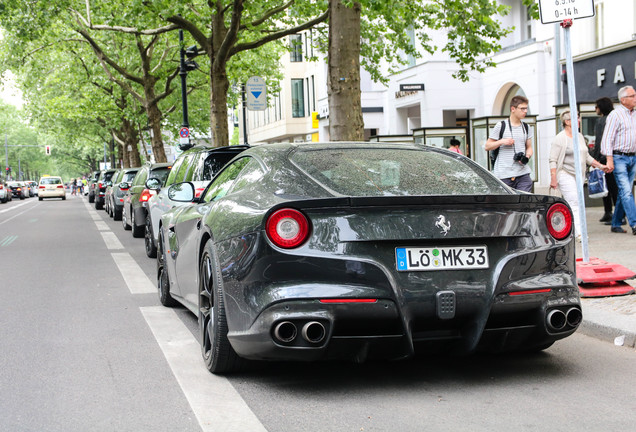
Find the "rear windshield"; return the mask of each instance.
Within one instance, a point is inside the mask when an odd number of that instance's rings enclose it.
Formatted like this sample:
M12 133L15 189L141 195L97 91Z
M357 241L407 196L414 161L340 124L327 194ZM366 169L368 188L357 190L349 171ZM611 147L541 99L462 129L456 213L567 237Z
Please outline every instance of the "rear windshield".
M165 184L165 181L170 171L170 167L160 167L162 168L157 168L152 170L149 176L149 178L156 178L160 180L162 185Z
M103 177L102 180L104 182L111 180L111 179L115 173L114 171L112 172L105 172Z
M464 195L487 194L509 194L495 178L481 168L465 162L463 158L457 158L440 152L393 148L373 148L299 149L293 153L290 158L298 167L323 186L339 194L349 196L390 196L413 195Z
M125 172L121 181L124 182L128 182L128 183L132 182L132 181L137 173L137 171L128 171L130 172Z
M42 184L47 185L47 184L51 185L58 184L62 184L62 182L60 178L54 178L48 177L50 178L43 178L40 180L40 184Z
M210 180L231 160L239 153L214 152L206 157L201 171L197 170L194 175L194 180L198 180L201 181L206 180Z

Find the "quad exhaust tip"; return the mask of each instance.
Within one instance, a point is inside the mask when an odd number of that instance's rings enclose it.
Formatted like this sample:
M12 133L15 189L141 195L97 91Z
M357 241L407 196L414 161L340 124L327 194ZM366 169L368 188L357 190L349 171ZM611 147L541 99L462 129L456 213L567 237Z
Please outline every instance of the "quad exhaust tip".
M274 329L274 335L277 340L284 343L288 343L293 341L297 335L297 329L295 324L289 321L283 321L276 325Z
M301 333L303 338L308 342L314 344L321 343L324 339L326 334L326 330L323 324L317 321L310 321L303 326Z
M569 309L566 313L566 320L568 325L574 327L578 326L581 323L582 319L582 313L580 309L574 307Z
M548 313L547 318L547 323L549 327L553 330L561 331L566 325L567 321L566 314L562 311L558 309L554 309Z

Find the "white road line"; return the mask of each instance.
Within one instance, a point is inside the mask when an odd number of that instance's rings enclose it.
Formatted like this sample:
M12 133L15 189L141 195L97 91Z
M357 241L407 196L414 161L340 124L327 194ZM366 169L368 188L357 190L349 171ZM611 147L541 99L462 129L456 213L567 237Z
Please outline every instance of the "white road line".
M123 245L121 243L113 232L110 232L100 231L100 233L108 249L124 249Z
M95 220L95 225L96 225L98 230L101 231L106 231L110 230L109 226L104 221L100 220L99 221Z
M28 204L32 202L36 202L35 201L30 199L24 202L2 210L0 210L0 213L3 213L15 210L20 207Z
M5 223L31 210L36 206L40 204L38 203L32 207L25 210L1 222L0 221L0 225ZM27 203L23 203L6 210L3 210L3 212L8 210L12 210L18 207L19 206L26 204Z
M132 294L139 294L156 293L157 289L129 253L111 253L113 258L129 289Z
M213 375L206 370L201 357L199 344L174 311L160 306L156 307L140 307L141 311L165 356L201 427L204 432L266 432L265 428L226 378Z

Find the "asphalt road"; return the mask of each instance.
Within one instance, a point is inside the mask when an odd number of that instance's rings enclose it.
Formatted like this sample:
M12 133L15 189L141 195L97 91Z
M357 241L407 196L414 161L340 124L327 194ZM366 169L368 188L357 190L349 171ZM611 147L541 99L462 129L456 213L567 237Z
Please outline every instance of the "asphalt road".
M345 363L265 363L247 372L227 378L209 375L202 362L198 345L196 318L184 309L161 308L154 290L155 262L145 256L142 239L136 239L102 211L96 211L83 198L69 196L66 201L29 199L0 205L0 431L347 431L542 431L571 431L632 430L636 421L636 351L580 335L561 341L543 353L529 356L424 357L410 361L359 364Z

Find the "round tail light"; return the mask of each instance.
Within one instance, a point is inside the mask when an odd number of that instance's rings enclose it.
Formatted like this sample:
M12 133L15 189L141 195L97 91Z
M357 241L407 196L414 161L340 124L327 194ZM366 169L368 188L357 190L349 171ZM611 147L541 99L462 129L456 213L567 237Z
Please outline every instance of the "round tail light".
M299 246L305 242L309 235L309 220L300 212L293 209L280 209L272 214L268 219L266 225L266 232L269 239L277 246L283 248L293 248Z
M569 235L572 229L573 221L572 213L567 206L561 203L556 203L550 207L547 213L547 227L551 235L558 240L563 240Z

